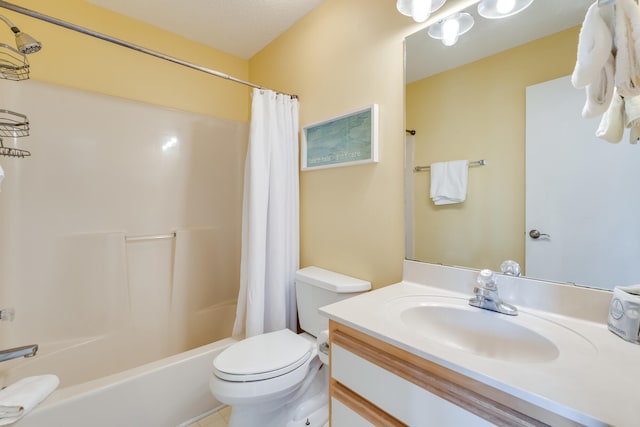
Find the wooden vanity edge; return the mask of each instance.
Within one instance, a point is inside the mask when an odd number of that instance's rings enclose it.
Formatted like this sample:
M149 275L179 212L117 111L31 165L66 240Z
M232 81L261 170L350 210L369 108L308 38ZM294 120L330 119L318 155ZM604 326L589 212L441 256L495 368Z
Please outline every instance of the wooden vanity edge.
M368 335L338 322L330 319L330 344L334 343L380 367L498 426L577 426L581 424L476 380L472 379L461 374ZM330 384L330 396L343 391L336 386L339 382L332 380Z

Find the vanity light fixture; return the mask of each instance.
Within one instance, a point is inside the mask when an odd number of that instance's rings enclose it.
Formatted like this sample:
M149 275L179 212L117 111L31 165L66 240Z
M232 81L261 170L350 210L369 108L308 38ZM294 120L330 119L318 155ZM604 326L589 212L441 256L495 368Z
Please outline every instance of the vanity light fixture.
M427 20L431 13L440 8L445 2L445 0L397 0L396 6L398 11L403 15L412 17L416 22L421 23Z
M428 30L429 36L435 39L440 39L445 46L453 46L458 40L459 36L469 31L474 24L474 19L469 13L463 12L459 12L449 16L442 20L430 26Z
M490 19L499 19L515 15L530 6L533 0L481 0L478 5L477 9L480 16Z

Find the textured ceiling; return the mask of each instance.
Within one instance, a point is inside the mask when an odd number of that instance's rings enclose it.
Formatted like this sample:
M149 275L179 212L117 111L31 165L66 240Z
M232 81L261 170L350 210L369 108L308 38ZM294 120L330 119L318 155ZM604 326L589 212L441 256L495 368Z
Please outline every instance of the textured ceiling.
M249 59L322 2L322 0L146 0L85 0L88 2L180 35L244 59Z

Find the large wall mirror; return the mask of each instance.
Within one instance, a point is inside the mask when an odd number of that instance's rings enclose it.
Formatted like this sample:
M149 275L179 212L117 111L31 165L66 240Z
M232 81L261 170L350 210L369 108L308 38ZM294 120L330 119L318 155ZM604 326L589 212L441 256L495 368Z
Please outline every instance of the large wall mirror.
M500 20L489 20L478 16L475 5L464 9L476 19L474 27L449 48L428 36L426 28L406 38L406 125L415 135L407 134L406 183L406 257L413 260L474 268L490 268L499 272L501 262L509 259L519 262L525 276L607 289L640 282L640 268L636 254L640 254L640 229L626 230L633 235L631 244L609 239L613 228L623 228L636 220L624 211L635 193L629 194L618 204L600 197L607 189L586 188L574 174L577 168L593 175L601 182L625 179L625 173L616 159L589 164L582 156L582 147L592 143L603 160L610 153L640 159L640 144L632 145L625 139L619 144L580 140L592 136L600 119L584 120L580 116L585 91L570 88L568 77L574 69L580 28L592 0L534 0L533 4L520 14ZM486 166L469 167L467 197L463 203L436 206L430 198L430 170L414 171L415 166L460 159L472 161L486 160ZM549 199L545 189L557 187L552 180L539 179L537 209L576 224L584 217L590 216L601 222L563 235L573 226L557 226L551 231L542 224L529 224L532 164L534 160L543 175L559 174L571 178L558 199ZM530 140L534 139L562 138L555 146L564 148L566 140L578 140L578 147L565 150L576 154L572 160L554 164L542 148L532 151ZM582 253L593 247L602 247L606 252L615 254L611 260L589 258ZM536 251L554 255L542 263L549 269L541 272L529 258ZM574 198L579 195L593 206L605 206L602 212L578 206ZM582 241L595 230L604 231L597 243ZM538 226L541 237L535 239L528 233ZM556 209L560 204L568 206L574 212ZM584 131L573 129L572 119ZM587 274L575 276L576 269ZM611 271L623 272L620 278ZM612 178L614 169L619 176ZM549 251L554 244L556 252Z

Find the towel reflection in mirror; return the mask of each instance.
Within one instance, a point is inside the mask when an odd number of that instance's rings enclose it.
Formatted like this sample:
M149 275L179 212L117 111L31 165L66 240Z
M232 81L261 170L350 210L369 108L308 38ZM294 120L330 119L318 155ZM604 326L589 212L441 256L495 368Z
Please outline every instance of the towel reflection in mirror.
M640 137L640 99L636 98L640 95L640 38L636 35L640 29L640 8L634 0L617 0L613 2L595 2L589 7L580 31L576 64L571 78L573 86L586 91L586 101L581 115L588 119L603 115L595 135L599 138L612 143L617 143L622 139L624 128L630 128L630 143L636 143Z

